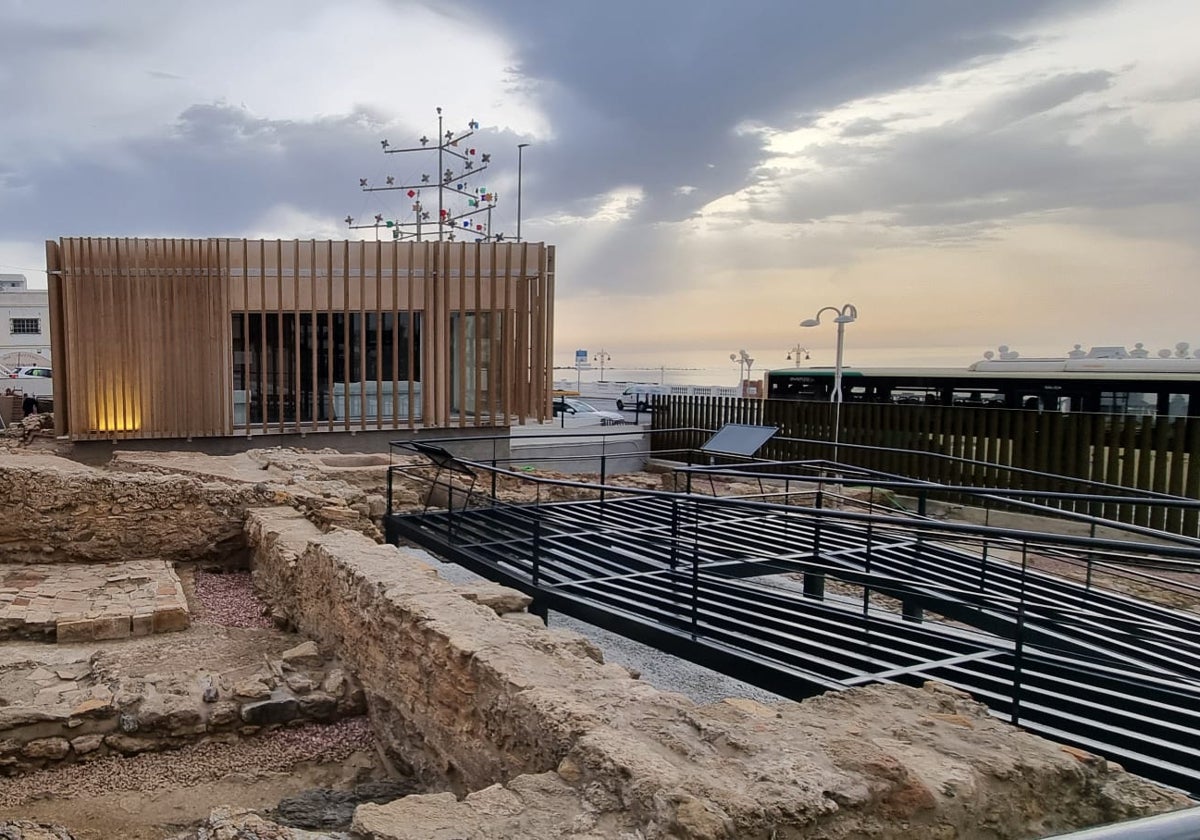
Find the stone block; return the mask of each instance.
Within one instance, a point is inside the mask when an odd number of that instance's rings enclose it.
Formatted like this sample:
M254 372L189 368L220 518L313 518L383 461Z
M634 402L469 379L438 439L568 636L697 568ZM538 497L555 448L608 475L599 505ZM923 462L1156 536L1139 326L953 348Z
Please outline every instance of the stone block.
M344 671L338 667L329 671L322 683L322 690L326 693L338 698L341 694L346 681Z
M21 751L25 757L33 759L45 759L58 760L63 758L70 750L70 744L65 738L57 737L52 737L33 740L25 744Z
M315 683L309 678L303 674L291 674L286 677L285 682L289 689L298 694L305 694L313 690Z
M282 661L293 666L318 666L323 664L324 660L316 643L311 641L307 641L285 651L279 656Z
M135 637L150 636L154 631L154 617L153 613L147 612L145 613L135 613L131 619L131 635Z
M277 697L266 700L249 703L242 706L240 713L241 720L249 725L264 726L282 724L297 718L299 707L298 701L293 697Z
M322 721L328 721L334 719L337 715L338 702L336 698L321 692L315 692L298 698L298 703L300 714L307 718Z
M235 721L239 718L239 708L238 704L230 701L222 701L213 704L209 710L208 719L209 726L221 726L226 725Z
M271 687L260 677L255 677L243 680L235 684L232 689L233 696L255 699L264 699L271 695Z
M189 615L186 609L176 606L156 609L153 615L153 632L160 633L179 631L187 629L190 623Z
M94 625L92 621L87 619L77 619L73 620L59 620L56 624L56 641L61 644L89 642L94 640Z
M124 614L106 615L93 620L93 639L99 641L129 638L131 633L131 616L128 613Z
M102 717L111 714L114 710L112 703L101 698L91 698L81 702L72 708L70 714L72 718L87 717Z
M143 738L129 735L114 733L104 736L103 740L107 746L124 754L135 754L158 749L161 745L157 740L149 738Z
M102 746L103 742L103 736L99 734L78 736L70 741L70 746L75 753L80 756L86 755L94 752Z

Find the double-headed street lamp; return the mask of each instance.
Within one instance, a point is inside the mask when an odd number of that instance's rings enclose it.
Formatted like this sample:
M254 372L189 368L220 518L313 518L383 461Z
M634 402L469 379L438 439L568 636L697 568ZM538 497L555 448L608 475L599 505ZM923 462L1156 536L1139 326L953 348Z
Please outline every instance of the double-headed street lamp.
M604 372L605 364L610 361L612 357L602 347L599 352L593 355L593 361L598 361L600 364L600 380L601 382L605 381Z
M739 363L739 389L742 390L744 396L745 381L748 379L754 362L754 358L750 357L745 349L741 349L736 353L731 353L729 357L731 361L735 361Z
M844 339L844 329L846 324L856 322L858 315L855 305L847 303L840 308L829 306L821 308L816 314L814 318L804 320L800 323L800 327L815 327L820 325L822 314L828 311L835 313L833 321L838 327L837 336L834 386L831 400L835 405L835 415L833 433L834 452L836 461L836 447L839 441L840 431L840 410L843 399L842 392L842 378Z

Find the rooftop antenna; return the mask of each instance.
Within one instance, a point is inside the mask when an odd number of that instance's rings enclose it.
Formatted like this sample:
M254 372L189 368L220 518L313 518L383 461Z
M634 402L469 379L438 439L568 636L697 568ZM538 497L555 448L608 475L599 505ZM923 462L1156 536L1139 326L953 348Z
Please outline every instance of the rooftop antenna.
M436 144L427 136L419 137L417 147L391 148L387 138L380 141L383 153L423 155L432 159L432 151L437 153L436 178L427 172L420 175L419 182L410 184L396 183L395 176L387 175L383 185L372 185L367 177L358 179L362 192L402 191L411 201L411 220L385 219L383 214L376 214L373 223L356 225L349 214L345 220L350 229L375 228L378 241L380 228L390 229L394 240L422 240L433 237L430 228L435 228L437 241L454 241L457 235L473 236L476 242L504 241L504 233L491 233L491 214L498 200L498 194L470 184L470 179L489 169L491 154L476 149L466 142L479 129L479 123L471 119L465 131L456 132L445 129L442 109L437 107L438 127ZM437 219L433 219L422 198L422 192L429 193L437 192Z

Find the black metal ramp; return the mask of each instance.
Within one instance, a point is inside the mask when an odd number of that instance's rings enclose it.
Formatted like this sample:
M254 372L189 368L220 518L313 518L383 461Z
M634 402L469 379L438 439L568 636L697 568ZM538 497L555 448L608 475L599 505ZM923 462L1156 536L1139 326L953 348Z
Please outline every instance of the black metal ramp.
M493 580L530 593L539 608L557 610L795 699L873 681L915 684L934 678L969 692L999 715L1048 737L1092 750L1159 781L1200 794L1200 617L1051 575L1010 559L1030 548L1001 535L972 542L918 520L867 517L853 520L805 509L747 505L695 495L651 494L536 505L502 505L387 517L388 540L407 539Z

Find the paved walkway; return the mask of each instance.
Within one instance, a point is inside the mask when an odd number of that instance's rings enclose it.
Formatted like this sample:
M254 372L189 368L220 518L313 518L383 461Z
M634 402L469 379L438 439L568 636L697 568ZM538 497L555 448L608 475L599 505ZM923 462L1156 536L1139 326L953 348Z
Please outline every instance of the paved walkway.
M159 561L132 561L112 564L0 564L0 640L12 638L35 638L66 643L126 638L185 629L189 624L189 613L180 580L168 563Z

